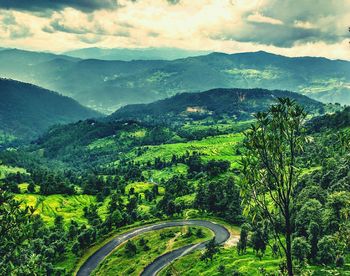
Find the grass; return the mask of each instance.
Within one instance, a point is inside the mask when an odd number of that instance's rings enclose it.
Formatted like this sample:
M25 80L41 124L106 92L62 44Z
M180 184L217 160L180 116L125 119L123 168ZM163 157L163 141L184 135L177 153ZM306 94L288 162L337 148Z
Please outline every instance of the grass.
M45 196L34 194L17 194L14 199L21 201L23 205L32 206L36 209L35 213L40 214L44 221L49 225L53 225L54 220L57 215L62 216L66 224L70 222L70 220L74 220L80 224L87 223L87 221L84 217L83 209L88 206L92 204L97 204L95 196L87 195L74 195L70 196L64 195L51 195ZM99 209L99 213L101 217L105 217L106 215L105 203L101 203Z
M159 256L173 250L184 246L188 244L195 244L213 237L213 233L209 230L205 228L201 228L204 234L204 236L200 238L195 235L196 231L201 227L192 227L184 226L182 227L174 227L170 229L165 229L142 234L132 239L132 240L137 246L137 252L135 256L128 256L125 251L125 243L119 247L108 257L104 261L93 274L94 275L139 275L146 266ZM149 250L145 250L139 243L142 237L143 239L148 240L147 244L150 248ZM189 228L190 228L193 234L187 238L186 234ZM163 239L161 236L162 233Z
M255 254L251 248L248 248L246 254L242 255L238 255L235 247L229 248L221 248L219 253L214 258L212 262L201 261L200 258L202 252L196 251L173 262L171 266L164 269L160 272L160 276L169 275L193 275L232 275L235 271L240 273L240 275L254 276L270 274L271 275L279 275L278 272L279 266L282 261L280 257L272 255L271 250L268 248L265 255L260 260ZM344 268L340 268L316 266L307 266L303 269L306 274L302 275L326 276L341 275L350 275L350 266L345 266ZM218 271L220 266L225 266L224 273ZM262 273L263 270L266 274Z
M1 179L5 178L8 174L20 172L18 173L26 173L26 170L22 168L17 167L13 167L1 164L1 160L0 163L0 179Z
M220 160L227 160L234 164L238 161L238 157L235 150L237 149L244 138L243 134L240 133L236 134L221 135L213 137L209 137L201 140L196 140L184 143L167 144L155 146L147 146L148 149L140 156L136 156L135 152L133 150L131 154L135 155L135 162L145 163L148 161L152 161L158 157L170 161L173 155L183 155L187 152L191 153L195 151L201 153L203 156L203 160L209 160L213 159Z
M22 202L23 205L36 207L35 213L41 215L44 221L51 225L52 225L56 216L61 214L66 224L70 222L70 220L74 220L80 224L87 223L87 221L84 215L83 209L93 204L98 204L98 212L101 218L105 219L108 213L107 207L110 200L108 196L103 202L97 202L95 196L91 195L65 195L57 194L45 196L37 194L30 194L26 193L28 184L24 183L19 185L22 194L16 194L15 199ZM126 190L127 194L132 187L139 193L143 199L144 197L144 192L151 189L155 184L143 182L138 182L127 185ZM143 201L139 206L139 211L147 212L151 206L151 203ZM164 194L164 187L159 187L160 196ZM123 196L124 202L127 203L127 196ZM37 185L36 189L38 189Z
M167 275L167 271L177 271L181 275L223 275L218 270L219 266L221 265L225 266L225 275L232 275L235 270L245 275L261 275L259 269L263 266L267 272L274 272L280 261L278 258L266 257L260 261L250 248L245 255L239 256L235 247L229 248L221 248L219 253L214 258L212 262L201 261L200 258L202 251L196 251L173 262L172 267L169 267L161 271L160 275Z
M150 178L154 179L152 180L158 183L163 179L163 180L167 180L171 178L171 177L175 175L179 175L186 174L188 169L187 165L183 164L176 164L178 165L174 165L171 167L167 167L161 170L150 170L143 172L143 174L146 178L150 179Z
M151 190L152 188L155 184L151 183L143 182L136 182L134 183L128 184L125 189L126 194L128 194L131 188L134 188L134 192L137 193L144 193L148 190ZM164 188L159 186L159 188L158 190L161 195L164 194L165 191Z

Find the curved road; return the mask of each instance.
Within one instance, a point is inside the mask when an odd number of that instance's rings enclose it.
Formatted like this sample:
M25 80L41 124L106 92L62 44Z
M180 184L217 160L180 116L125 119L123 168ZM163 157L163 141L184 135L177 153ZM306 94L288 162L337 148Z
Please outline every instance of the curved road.
M218 224L209 221L201 220L181 220L177 221L172 221L140 227L129 231L118 236L113 239L89 257L85 263L80 268L76 276L88 276L104 259L110 253L118 246L124 242L134 237L146 232L172 227L189 225L206 227L214 232L216 242L220 244L226 241L230 236L228 230L224 227ZM204 248L206 243L205 242L193 245L188 245L165 254L157 258L156 260L146 267L142 273L143 276L151 276L155 275L168 264L176 259L197 249Z

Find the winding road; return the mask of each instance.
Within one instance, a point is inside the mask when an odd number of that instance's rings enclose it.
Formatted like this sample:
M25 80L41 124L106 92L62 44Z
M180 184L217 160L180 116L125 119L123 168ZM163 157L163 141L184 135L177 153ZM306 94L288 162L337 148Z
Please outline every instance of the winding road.
M180 220L176 221L171 221L139 227L117 236L89 257L86 262L82 265L77 273L77 276L88 276L114 249L124 242L143 233L147 232L171 227L191 225L194 226L201 226L209 229L213 231L215 235L215 239L218 244L224 243L230 236L229 231L224 226L205 220ZM156 274L170 263L180 257L198 249L204 248L207 241L193 245L188 245L160 256L144 269L141 275L146 276L152 276Z

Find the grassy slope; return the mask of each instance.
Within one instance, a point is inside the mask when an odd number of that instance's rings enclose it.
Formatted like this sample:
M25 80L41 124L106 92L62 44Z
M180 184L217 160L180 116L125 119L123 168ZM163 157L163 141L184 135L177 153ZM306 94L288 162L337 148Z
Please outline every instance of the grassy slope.
M82 223L87 223L87 221L84 217L84 212L83 211L84 207L87 207L92 204L96 204L96 200L95 196L87 195L75 195L71 196L61 195L53 195L43 196L35 194L18 194L14 197L18 200L21 201L26 205L36 207L36 213L41 215L44 221L51 225L52 225L56 215L60 215L63 217L65 222L68 223L71 219L76 221L81 224ZM99 212L102 217L105 216L106 211L105 208L105 204L100 205Z
M97 202L95 196L89 195L74 195L70 196L66 195L58 195L60 194L44 196L36 194L16 194L15 197L17 200L21 201L23 205L32 206L36 208L36 214L40 214L45 222L52 225L55 218L58 214L62 216L66 224L73 220L77 221L80 224L88 222L84 217L84 213L83 209L93 204L97 204L99 206L98 211L103 220L108 213L107 206L110 198L106 198L104 202ZM143 194L146 190L150 190L154 184L142 182L130 183L126 188L127 193L132 186L137 193L141 194L141 197L144 197ZM139 206L140 210L146 211L151 207L149 202L143 201ZM19 184L21 191L26 191L27 184ZM164 189L160 187L159 191L161 196L164 192ZM127 200L127 197L123 197L126 204Z
M238 160L234 150L243 139L243 134L231 134L229 135L222 135L213 137L209 137L201 140L197 140L184 143L167 144L155 146L148 146L148 150L140 156L136 157L135 160L143 163L149 161L153 161L155 157L159 157L163 159L170 160L173 154L178 155L182 155L186 153L186 151L192 152L195 151L200 152L203 156L204 160L214 159L221 160L226 160L230 161L234 163Z
M149 264L159 256L165 254L165 253L189 244L194 244L202 241L207 240L213 236L212 232L206 228L202 228L204 235L201 239L194 235L199 227L190 227L193 233L191 237L186 237L185 234L188 230L187 226L182 227L176 227L169 229L165 229L148 233L146 233L132 239L137 246L137 254L132 257L128 257L125 252L125 243L112 253L97 269L93 275L139 275L143 268ZM145 251L139 244L139 242L142 237L148 241L148 246L152 249ZM168 236L162 239L159 234L162 234Z
M247 253L243 255L238 255L235 247L229 248L221 248L220 252L215 256L212 262L201 261L200 258L202 252L194 252L175 261L172 266L164 269L160 274L161 276L165 276L168 271L172 272L172 275L232 275L233 271L238 271L242 275L253 276L264 275L260 272L263 270L274 275L279 268L279 264L283 261L280 257L272 255L270 248L268 248L264 257L260 260L255 254L251 248L248 248ZM309 270L309 274L304 274L307 275L321 276L342 275L350 275L350 266L348 265L341 269L332 267L310 266L306 267L305 270ZM220 273L218 269L220 265L226 266L224 274ZM177 274L174 274L175 270Z

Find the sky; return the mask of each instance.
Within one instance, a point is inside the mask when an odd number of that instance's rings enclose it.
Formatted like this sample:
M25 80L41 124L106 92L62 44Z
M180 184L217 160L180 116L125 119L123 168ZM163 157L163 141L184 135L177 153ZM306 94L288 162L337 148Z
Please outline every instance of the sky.
M350 60L350 36L348 30L350 26L350 0L0 0L0 47L7 47L41 51L62 52L75 49L92 47L117 48L173 47L194 50L217 51L231 53L263 50L274 53L290 56L320 56L336 59Z

